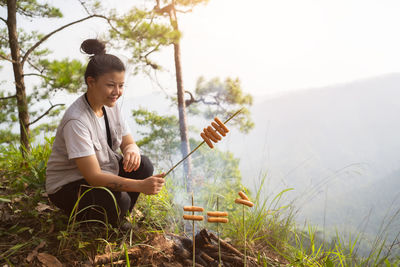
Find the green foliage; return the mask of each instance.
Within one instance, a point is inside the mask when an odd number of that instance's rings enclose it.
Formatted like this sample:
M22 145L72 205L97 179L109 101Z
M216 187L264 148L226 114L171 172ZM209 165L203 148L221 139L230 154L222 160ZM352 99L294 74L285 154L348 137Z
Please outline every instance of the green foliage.
M164 46L168 46L180 38L180 33L174 30L165 22L161 22L155 18L155 15L152 10L145 10L134 7L123 15L121 16L116 16L115 10L112 19L115 23L115 26L109 31L109 40L118 40L114 45L119 48L121 48L131 54L131 61L135 66L134 72L137 73L141 70L146 71L147 67L158 70L162 67L150 58L151 54L159 51Z
M12 130L12 125L16 122L18 121L16 114L16 98L14 97L12 98L11 98L0 100L0 125L2 125L2 129L0 129L0 144L5 143L10 143L19 139L19 135L14 133ZM6 97L10 96L9 94L5 94L4 92L0 92L0 97ZM4 122L8 122L9 123L4 123Z
M202 115L206 118L212 120L215 116L219 116L222 119L228 117L239 109L243 108L242 112L229 123L239 128L241 132L248 133L254 126L253 120L251 120L249 108L253 102L252 95L243 93L243 92L239 78L234 79L227 77L223 83L219 78L216 78L206 81L204 77L200 77L197 82L195 93L195 97L192 93L190 99L186 101L189 113L196 115Z
M41 76L43 78L40 86L34 88L37 92L39 88L43 89L46 88L45 92L56 90L64 90L70 93L75 93L83 91L84 79L84 73L86 66L77 60L71 60L67 58L61 60L53 60L51 61L46 59L40 60L38 66L43 70ZM48 94L43 94L41 98L49 98Z
M61 11L57 8L53 7L46 3L41 3L35 0L17 0L17 13L26 17L31 18L37 17L56 18L62 17L62 15ZM0 2L0 6L4 6L3 7L7 5L7 1L5 0L1 0Z
M13 60L20 62L23 73L21 79L14 82L17 84L23 84L22 90L23 106L19 108L29 112L29 116L24 116L30 121L19 122L16 102L11 100L1 100L2 109L0 111L0 124L1 128L11 129L14 124L19 123L26 131L21 131L21 135L28 134L32 125L44 117L56 117L62 109L61 104L53 104L49 99L57 92L62 90L68 93L75 93L81 91L84 84L83 80L84 66L80 61L66 58L61 60L51 60L47 58L52 52L48 49L43 47L43 42L63 28L61 28L46 35L37 31L27 32L17 27L17 42L13 48L18 49L20 53L19 58L14 58ZM62 14L60 10L43 1L35 0L23 0L16 1L17 7L16 13L18 22L23 17L33 21L37 18L61 18ZM0 29L0 54L4 60L1 61L11 65L10 48L10 42L7 28ZM35 134L39 133L40 129L54 129L51 122L36 128L32 132ZM35 84L29 83L30 77L40 78L39 84ZM0 5L3 9L7 9L7 1L0 1ZM0 143L6 142L10 142L11 138L1 138ZM43 100L48 100L50 105L46 108L42 103ZM3 88L0 90L2 95L8 95L7 90Z
M173 193L175 189L171 179L166 178L166 182L164 188L156 195L145 195L141 194L135 209L142 213L141 224L149 231L169 231L174 230L174 226L176 225L176 212L175 207L173 203Z
M21 148L13 143L7 146L0 146L0 155L4 160L0 161L0 172L5 176L14 178L8 180L8 184L7 186L16 191L23 191L28 188L41 192L44 191L44 187L45 183L47 162L51 152L51 149L54 138L46 138L44 144L32 145L31 151L27 153L25 159L21 152Z

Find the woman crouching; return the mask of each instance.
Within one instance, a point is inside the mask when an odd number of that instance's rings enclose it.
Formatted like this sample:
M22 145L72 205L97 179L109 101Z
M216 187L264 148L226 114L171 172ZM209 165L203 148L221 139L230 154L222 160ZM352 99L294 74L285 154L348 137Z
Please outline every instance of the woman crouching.
M82 43L81 50L91 56L84 75L87 91L84 95L80 96L66 111L58 127L51 154L47 165L46 182L46 190L52 203L69 214L71 213L79 197L82 196L78 204L80 212L76 215L78 220L99 220L110 223L114 226L118 226L128 211L132 210L140 193L149 194L158 194L164 185L163 174L153 175L153 165L147 157L142 155L131 134L128 126L117 105L117 100L123 93L125 74L125 66L119 58L105 52L105 44L95 39L88 39ZM111 190L112 195L106 190L98 187L105 187ZM84 194L89 187L93 187ZM119 148L123 155L118 152Z

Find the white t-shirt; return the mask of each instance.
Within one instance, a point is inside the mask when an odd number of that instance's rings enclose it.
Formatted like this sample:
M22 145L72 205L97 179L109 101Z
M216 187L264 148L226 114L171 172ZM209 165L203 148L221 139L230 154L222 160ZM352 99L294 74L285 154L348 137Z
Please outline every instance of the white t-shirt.
M88 128L81 122L77 120L72 120L67 122L63 130L63 134L69 159L77 158L86 156L95 155L93 144ZM131 133L129 126L126 120L122 114L121 116L122 136L125 136ZM105 120L103 115L101 118L97 117L99 123L103 131L102 132L103 138L107 138Z

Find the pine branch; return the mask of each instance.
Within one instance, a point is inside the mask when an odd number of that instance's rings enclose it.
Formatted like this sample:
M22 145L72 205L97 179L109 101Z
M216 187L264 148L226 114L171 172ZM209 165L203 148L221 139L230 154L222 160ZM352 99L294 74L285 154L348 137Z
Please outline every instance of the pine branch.
M206 101L203 97L198 99L195 99L193 95L190 91L185 91L185 93L189 94L190 98L191 99L185 100L185 103L186 107L187 107L194 103L202 102L203 104L210 105L216 105L221 106L219 101L216 99L215 98L215 102Z
M28 74L23 74L24 78L26 76L35 76L40 77L46 80L54 81L57 79L51 78L42 74L36 73L26 73Z
M105 16L99 15L100 16L102 17L100 18L104 18L112 29L113 30L119 34L122 35L122 33L116 28L115 27L113 24L112 26L111 19ZM92 13L91 13L85 3L84 0L78 0L78 1L81 5L85 11L89 16L96 15Z
M37 42L30 48L28 50L23 57L22 61L22 65L24 64L30 54L40 45L50 37L56 33L64 29L73 25L84 21L95 17L102 18L108 20L108 18L102 15L98 15L94 14L84 18L74 21L63 26L53 31L46 35L41 39Z
M5 23L7 24L7 20L2 17L0 17L0 21L1 20Z
M54 104L56 105L52 105L49 109L36 119L28 124L28 126L29 126L35 123L41 119L45 116L48 115L48 114L51 110L57 106L63 106L66 104Z
M88 15L91 15L83 0L78 0L78 1L84 9Z
M33 64L35 63L33 63L28 59L27 61L30 66L37 71L42 74L43 73L45 69L43 69L45 68L41 69L37 66Z
M16 64L16 61L8 57L7 57L0 53L0 58L1 58L10 62L14 64L15 62Z
M13 95L5 97L0 97L0 100L5 100L13 98L16 98L16 95Z

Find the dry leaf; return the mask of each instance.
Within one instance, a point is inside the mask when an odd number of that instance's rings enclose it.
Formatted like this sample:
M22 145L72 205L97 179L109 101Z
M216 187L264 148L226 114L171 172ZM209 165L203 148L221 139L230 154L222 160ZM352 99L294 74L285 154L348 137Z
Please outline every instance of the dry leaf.
M49 206L49 205L39 202L35 209L39 212L42 212L48 209L51 210L52 210L54 209Z
M32 261L38 254L38 250L44 247L46 243L47 242L43 241L37 246L36 246L34 250L28 255L26 259L28 263Z
M112 245L111 245L108 243L107 242L105 249L105 254L112 253Z
M61 263L56 257L46 253L39 253L37 256L38 260L42 263L44 267L62 267L62 265Z

